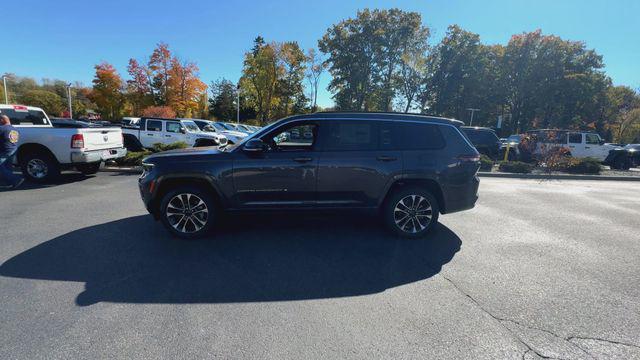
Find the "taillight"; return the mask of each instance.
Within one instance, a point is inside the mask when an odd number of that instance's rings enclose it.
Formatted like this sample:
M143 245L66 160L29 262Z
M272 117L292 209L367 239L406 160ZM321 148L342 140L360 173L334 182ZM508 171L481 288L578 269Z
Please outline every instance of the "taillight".
M470 155L461 155L457 157L458 160L462 162L476 162L480 161L480 155L478 154L472 154Z
M71 140L71 148L84 148L84 139L83 134L73 134Z

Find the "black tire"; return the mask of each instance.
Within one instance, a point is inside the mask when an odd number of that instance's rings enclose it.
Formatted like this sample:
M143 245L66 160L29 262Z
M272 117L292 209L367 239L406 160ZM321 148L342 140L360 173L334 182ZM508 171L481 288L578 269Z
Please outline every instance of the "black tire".
M426 236L437 225L439 213L439 205L437 199L427 190L421 187L415 186L410 186L394 191L386 200L382 208L382 214L385 224L391 231L397 235L408 238L418 238ZM402 216L406 214L410 218L405 223Z
M21 158L20 164L23 175L29 180L33 182L42 183L53 181L60 176L60 166L56 159L51 155L45 152L38 152L26 155Z
M166 193L163 197L158 212L160 218L163 224L171 234L175 237L183 239L195 239L205 236L211 228L215 220L214 216L216 212L214 197L209 193L198 187L190 186L180 186ZM190 204L188 208L184 206L187 202ZM181 211L179 205L183 205ZM201 202L205 205L203 208Z
M97 162L98 163L92 163L76 165L76 169L85 175L91 175L95 174L99 171L101 163Z

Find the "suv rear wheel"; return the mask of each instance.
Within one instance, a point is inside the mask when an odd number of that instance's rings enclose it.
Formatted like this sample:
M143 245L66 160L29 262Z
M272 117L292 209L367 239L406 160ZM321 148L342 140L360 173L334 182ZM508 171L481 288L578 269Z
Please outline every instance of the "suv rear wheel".
M160 217L163 224L174 236L185 239L194 239L204 236L210 229L214 221L214 201L211 195L197 187L181 186L170 191L163 197L160 208Z
M410 238L417 238L425 236L434 228L438 221L439 209L438 203L434 196L427 190L419 187L412 186L395 191L387 200L383 208L383 216L386 224L389 229L398 235Z

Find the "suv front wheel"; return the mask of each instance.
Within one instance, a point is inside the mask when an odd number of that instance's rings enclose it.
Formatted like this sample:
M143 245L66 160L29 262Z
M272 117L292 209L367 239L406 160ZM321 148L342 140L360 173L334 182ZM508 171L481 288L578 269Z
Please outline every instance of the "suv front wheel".
M161 221L164 225L174 236L185 239L194 239L204 236L210 229L214 221L214 201L211 195L196 187L182 186L168 192L163 198L159 209Z
M412 186L395 191L387 200L383 209L383 216L386 224L389 229L398 235L410 238L417 238L422 237L429 233L436 225L438 220L439 210L438 202L430 192L422 188Z

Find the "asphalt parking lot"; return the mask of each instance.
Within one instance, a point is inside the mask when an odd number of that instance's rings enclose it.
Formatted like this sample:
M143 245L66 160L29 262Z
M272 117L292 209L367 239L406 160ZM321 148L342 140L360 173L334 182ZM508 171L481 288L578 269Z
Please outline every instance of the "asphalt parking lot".
M396 239L384 231L375 217L365 214L264 214L227 217L213 238L195 242L175 241L147 215L139 198L134 174L100 173L93 178L67 174L61 183L46 187L28 186L21 190L0 192L0 359L137 358L354 358L413 358L534 359L542 357L569 359L640 358L640 186L633 182L581 181L547 181L482 178L479 204L473 210L441 217L441 225L429 240L412 241Z

